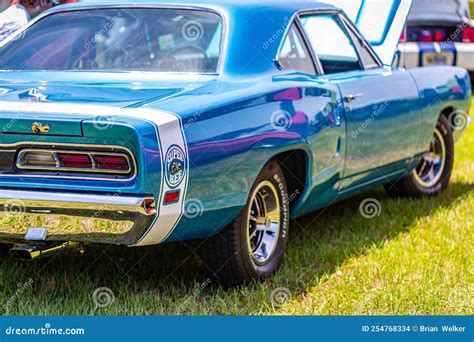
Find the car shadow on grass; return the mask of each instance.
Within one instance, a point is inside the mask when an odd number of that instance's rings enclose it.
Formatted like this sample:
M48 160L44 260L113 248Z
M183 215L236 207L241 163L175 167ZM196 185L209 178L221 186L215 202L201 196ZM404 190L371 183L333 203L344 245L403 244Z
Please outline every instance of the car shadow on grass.
M474 184L453 183L447 191L438 197L421 199L390 199L381 188L330 206L292 222L290 239L284 264L277 275L261 283L254 283L239 289L226 289L208 280L204 266L198 257L196 250L200 242L182 243L135 249L110 246L89 246L83 257L71 251L54 257L33 262L18 262L4 257L0 271L0 302L10 303L3 311L8 314L121 314L256 314L270 312L272 308L267 296L274 288L285 287L291 289L293 297L300 295L316 284L322 276L334 273L345 260L365 253L367 249L391 239L409 230L418 219L431 215L438 210L452 206L454 202L474 192ZM360 203L369 198L375 199L380 203L379 210L373 218L364 217L360 211ZM94 302L93 294L99 288L108 288L113 292L114 304L103 306ZM25 291L27 299L16 295L21 284L31 284Z

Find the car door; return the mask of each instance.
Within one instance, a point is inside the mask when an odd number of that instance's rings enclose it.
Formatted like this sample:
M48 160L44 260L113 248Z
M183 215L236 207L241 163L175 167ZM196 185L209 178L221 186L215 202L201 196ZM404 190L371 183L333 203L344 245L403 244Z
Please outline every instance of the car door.
M381 62L355 29L340 13L336 12L312 13L302 15L300 19L310 45L321 64L326 78L338 86L344 106L346 125L346 158L341 190L354 186L360 183L379 179L404 172L406 165L415 154L420 143L418 139L422 116L418 108L418 90L410 74L403 70L393 70L382 66Z
M292 23L284 40L277 59L281 74L272 78L273 82L282 84L284 91L277 94L278 100L283 100L274 114L275 119L280 115L288 130L304 138L308 152L310 156L308 192L305 200L297 210L298 215L311 211L335 196L338 192L337 185L344 168L346 130L339 89L336 84L321 76L321 70L320 65L315 65L313 56L302 35L301 27Z

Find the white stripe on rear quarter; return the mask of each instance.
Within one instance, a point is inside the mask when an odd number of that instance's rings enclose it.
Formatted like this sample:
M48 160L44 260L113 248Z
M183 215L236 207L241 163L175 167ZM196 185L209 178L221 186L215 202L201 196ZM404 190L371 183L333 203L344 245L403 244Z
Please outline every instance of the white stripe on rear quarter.
M153 245L164 241L173 231L179 222L183 214L184 208L184 203L186 195L189 177L189 160L187 146L184 136L184 132L182 128L181 120L176 117L178 119L168 122L167 124L158 126L160 142L161 159L162 163L161 192L161 196L159 204L158 217L152 226L142 239L138 242L136 246ZM179 186L171 188L165 180L166 174L166 154L173 145L179 146L185 152L185 175ZM163 197L168 191L179 191L179 202L171 204L165 205Z
M141 246L157 244L163 242L173 231L179 222L183 214L186 195L189 177L189 163L188 150L181 119L178 115L170 112L148 108L119 108L111 106L100 106L69 103L24 102L2 101L0 104L0 112L5 112L14 113L18 115L22 113L33 113L37 114L46 113L50 114L54 113L70 115L91 115L99 117L112 117L117 116L138 118L152 123L156 127L157 136L161 158L161 188L158 194L158 216L153 224L136 246ZM176 145L180 147L185 155L185 175L180 185L173 190L180 190L179 202L165 206L163 202L163 197L166 192L171 190L165 179L165 157L168 150L172 145Z

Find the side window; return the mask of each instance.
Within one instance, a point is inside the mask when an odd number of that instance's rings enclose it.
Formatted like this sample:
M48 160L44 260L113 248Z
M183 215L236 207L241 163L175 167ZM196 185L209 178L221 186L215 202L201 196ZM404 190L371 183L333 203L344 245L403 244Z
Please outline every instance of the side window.
M376 68L380 67L379 63L377 61L370 52L368 48L367 48L364 43L360 48L360 52L361 58L365 68L368 69Z
M376 68L380 67L379 63L374 57L371 53L369 49L370 49L367 45L368 43L362 40L357 36L352 27L349 27L348 30L350 36L352 40L357 46L359 50L361 59L366 70L367 69Z
M288 70L303 72L311 74L315 74L316 72L315 67L310 54L298 29L294 23L290 29L278 57L278 61L281 67Z
M302 17L301 21L312 47L316 53L323 67L325 74L329 74L357 70L361 70L361 64L355 47L352 41L341 26L337 18L331 15L314 15Z

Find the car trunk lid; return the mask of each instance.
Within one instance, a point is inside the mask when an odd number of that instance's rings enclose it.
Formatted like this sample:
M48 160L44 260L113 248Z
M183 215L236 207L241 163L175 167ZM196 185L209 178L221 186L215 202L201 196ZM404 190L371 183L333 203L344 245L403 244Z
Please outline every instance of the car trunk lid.
M71 114L74 110L75 105L104 106L121 108L136 107L172 96L192 87L197 78L189 77L185 80L178 77L172 79L168 76L157 77L156 74L152 81L151 75L140 75L133 73L117 73L113 74L103 73L45 72L12 72L1 73L0 90L0 133L7 134L70 136L82 136L82 122L98 117L96 113ZM39 110L34 112L21 110L22 105L32 108L31 103L53 103L61 106L62 110L51 113L43 110L44 106L38 106Z

